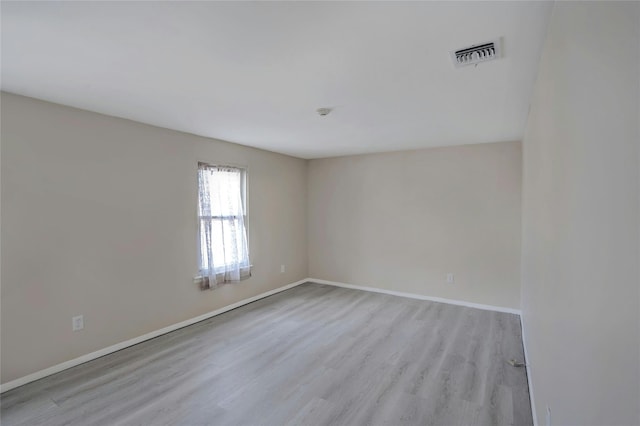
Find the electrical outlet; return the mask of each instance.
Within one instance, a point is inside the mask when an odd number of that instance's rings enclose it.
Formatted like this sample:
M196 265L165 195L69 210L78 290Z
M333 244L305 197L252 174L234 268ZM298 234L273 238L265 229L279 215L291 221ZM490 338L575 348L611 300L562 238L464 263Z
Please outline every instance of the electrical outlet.
M283 273L285 273L285 266L283 263L280 268L280 272Z
M83 329L84 328L84 324L83 315L78 315L80 316L76 316L72 317L72 330L74 331L78 331Z
M449 283L454 283L454 274L452 273L447 273L446 276L446 282Z
M546 408L546 426L551 426L551 413L550 408L548 405Z

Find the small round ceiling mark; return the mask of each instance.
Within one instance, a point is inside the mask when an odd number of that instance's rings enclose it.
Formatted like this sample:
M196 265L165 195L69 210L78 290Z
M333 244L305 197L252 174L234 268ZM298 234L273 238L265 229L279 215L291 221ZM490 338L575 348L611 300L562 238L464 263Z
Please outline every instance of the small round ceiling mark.
M331 108L318 108L317 111L318 114L323 117L329 114L332 110Z

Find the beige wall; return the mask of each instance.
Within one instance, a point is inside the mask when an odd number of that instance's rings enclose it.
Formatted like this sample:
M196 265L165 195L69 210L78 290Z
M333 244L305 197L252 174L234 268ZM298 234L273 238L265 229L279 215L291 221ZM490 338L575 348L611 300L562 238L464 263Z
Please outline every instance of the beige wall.
M523 200L523 281L522 304L526 341L529 352L537 416L540 424L546 424L546 406L550 407L552 425L639 425L638 409L640 405L638 292L640 285L638 269L639 185L638 166L638 121L640 13L640 3L618 3L558 2L554 9L542 58L523 147L524 167Z
M2 263L1 318L3 383L70 359L210 311L307 277L306 209L307 161L8 94L2 93ZM255 267L252 279L202 293L192 281L197 269L196 246L196 169L198 161L246 165L249 171L249 214L251 259ZM85 330L71 332L71 317L80 314L85 316ZM286 273L280 274L280 264L286 264Z
M520 288L521 146L520 142L510 142L429 149L313 160L309 162L308 197L309 274L314 278L519 309ZM455 273L455 284L447 284L445 278L448 272Z

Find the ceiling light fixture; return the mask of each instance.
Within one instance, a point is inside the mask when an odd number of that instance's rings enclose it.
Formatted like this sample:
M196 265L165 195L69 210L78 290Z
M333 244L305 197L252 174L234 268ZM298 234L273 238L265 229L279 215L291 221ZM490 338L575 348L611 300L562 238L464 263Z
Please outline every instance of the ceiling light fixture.
M324 116L328 115L331 111L333 109L329 108L319 108L318 107L317 112L320 116Z

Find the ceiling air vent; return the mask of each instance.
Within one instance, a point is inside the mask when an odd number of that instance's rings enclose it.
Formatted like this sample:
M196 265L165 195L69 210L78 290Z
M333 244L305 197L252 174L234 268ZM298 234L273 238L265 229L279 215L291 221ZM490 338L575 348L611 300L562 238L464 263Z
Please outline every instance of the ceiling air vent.
M460 67L468 65L476 64L500 58L500 44L498 39L490 42L475 45L451 52L451 56L455 66Z

